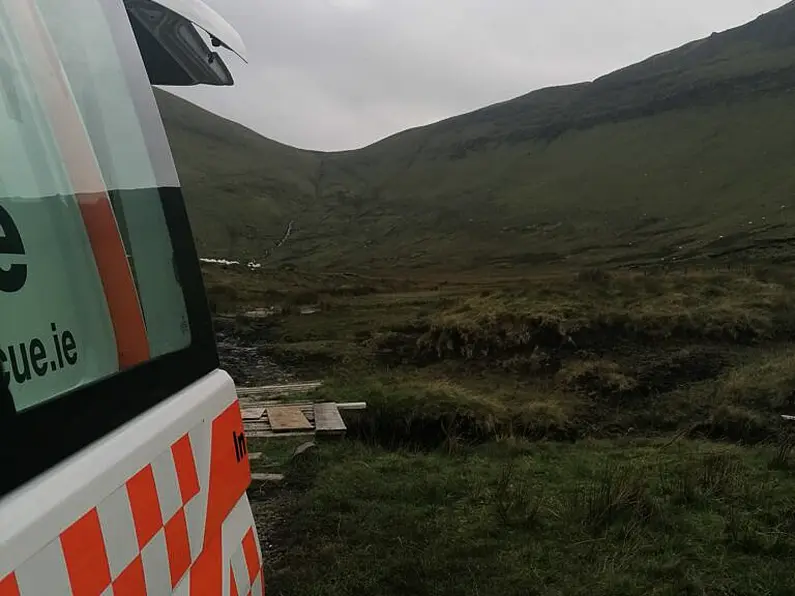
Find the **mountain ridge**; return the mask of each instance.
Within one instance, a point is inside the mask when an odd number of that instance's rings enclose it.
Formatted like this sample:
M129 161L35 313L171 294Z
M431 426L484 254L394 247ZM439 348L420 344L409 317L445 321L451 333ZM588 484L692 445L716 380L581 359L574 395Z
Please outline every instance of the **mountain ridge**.
M791 197L795 194L795 176L789 172L795 134L795 120L790 113L795 85L795 1L741 26L711 35L585 83L546 88L428 125L402 131L361 149L336 152L308 151L289 147L157 93L182 177L199 246L208 257L267 258L272 262L322 268L520 267L567 263L636 265L721 257L721 251L738 250L750 259L765 255L788 260L791 249L782 239L795 235L795 222L789 219ZM271 251L290 221L295 223L289 243ZM731 246L716 249L727 237Z

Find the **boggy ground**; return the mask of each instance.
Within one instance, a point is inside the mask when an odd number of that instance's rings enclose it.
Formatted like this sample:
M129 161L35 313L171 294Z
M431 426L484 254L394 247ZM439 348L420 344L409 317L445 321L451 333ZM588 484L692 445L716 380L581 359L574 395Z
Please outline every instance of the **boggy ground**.
M219 269L205 271L224 340L238 351L221 348L224 362L240 382L253 380L251 363L270 362L257 376L265 382L291 377L327 380L313 398L369 402L367 411L350 420L349 440L322 447L310 457L289 464L289 446L258 445L268 456L258 465L287 471L288 483L253 495L267 549L270 594L782 594L795 592L788 561L795 553L795 477L790 470L791 430L779 415L794 412L795 372L795 277L786 269L756 268L742 271L610 272L596 270L497 278L485 275L379 277L303 276L296 272L237 273ZM246 310L273 308L266 318L247 317Z

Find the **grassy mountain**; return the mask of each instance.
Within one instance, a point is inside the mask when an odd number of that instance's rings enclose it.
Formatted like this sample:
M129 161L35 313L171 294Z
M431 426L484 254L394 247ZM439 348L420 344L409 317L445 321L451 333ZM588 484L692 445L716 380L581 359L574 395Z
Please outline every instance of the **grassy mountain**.
M710 258L793 259L795 249L795 2L745 25L683 46L591 82L543 90L425 127L409 130L357 151L333 153L304 152L275 143L170 96L159 94L202 252L209 256L262 257L320 267L510 267L551 263L654 263ZM282 246L271 252L292 221L291 232Z
M277 241L282 223L286 223L293 212L314 192L311 179L317 169L317 159L312 154L272 141L240 125L223 119L169 93L156 90L156 96L168 133L187 200L195 235L201 254L209 256L252 256L261 252L261 248Z

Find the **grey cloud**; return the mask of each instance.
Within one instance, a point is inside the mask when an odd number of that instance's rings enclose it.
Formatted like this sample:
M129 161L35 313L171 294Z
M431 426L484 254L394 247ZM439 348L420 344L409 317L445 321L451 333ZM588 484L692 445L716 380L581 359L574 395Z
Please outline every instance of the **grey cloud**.
M585 81L681 44L745 22L782 4L783 0L668 0L664 2L629 0L389 0L206 0L240 31L249 49L249 65L244 65L231 55L227 60L237 80L234 88L197 88L176 90L180 95L277 140L300 147L329 150L358 147L408 127L420 125L520 95L539 87Z

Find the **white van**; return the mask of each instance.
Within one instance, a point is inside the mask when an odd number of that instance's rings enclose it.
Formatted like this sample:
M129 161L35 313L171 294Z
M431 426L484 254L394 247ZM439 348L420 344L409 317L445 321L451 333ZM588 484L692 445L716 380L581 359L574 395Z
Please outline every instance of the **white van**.
M0 596L264 595L260 546L246 491L251 479L241 415L232 379L220 369L201 273L173 160L151 85L233 84L230 72L212 46L246 56L242 41L231 25L198 0L0 0L0 439Z

